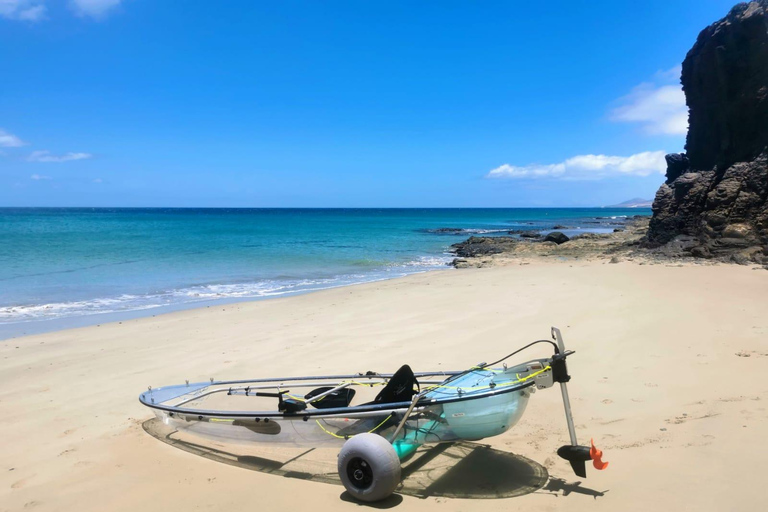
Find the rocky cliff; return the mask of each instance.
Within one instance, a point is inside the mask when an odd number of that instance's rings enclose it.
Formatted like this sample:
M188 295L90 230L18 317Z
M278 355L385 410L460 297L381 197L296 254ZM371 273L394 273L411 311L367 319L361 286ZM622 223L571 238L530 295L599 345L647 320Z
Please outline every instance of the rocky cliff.
M651 247L671 243L698 257L727 256L736 259L768 263L768 0L760 0L735 6L726 17L703 30L683 62L681 79L689 111L689 127L685 154L667 154L667 179L656 194L647 242Z

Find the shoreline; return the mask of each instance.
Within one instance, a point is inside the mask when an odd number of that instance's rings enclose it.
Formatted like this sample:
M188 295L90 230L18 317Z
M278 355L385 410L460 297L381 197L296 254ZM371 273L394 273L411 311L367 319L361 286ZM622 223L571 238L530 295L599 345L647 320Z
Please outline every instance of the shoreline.
M246 297L225 297L157 305L144 308L13 322L0 323L0 342L18 339L27 336L160 316L183 311L203 310L215 307L292 297L319 292L405 278L409 276L452 269L480 268L550 262L557 263L569 263L602 261L614 264L626 261L642 265L698 265L741 264L757 269L762 267L743 260L695 258L674 244L661 248L649 249L642 246L648 228L649 216L627 216L623 229L610 233L596 233L587 231L572 237L565 243L546 242L544 233L535 238L473 235L464 241L452 245L447 252L427 258L454 257L443 267L434 267L405 272L398 268L398 275L383 277L378 274L371 274L368 279L302 290L281 292L273 295ZM526 233L523 229L514 234Z
M398 279L429 272L436 272L454 269L447 262L444 268L435 268L415 271L390 277L379 278L296 291L290 291L275 295L248 297L224 297L215 299L160 305L139 309L67 316L55 318L30 320L17 322L0 323L0 343L10 340L15 340L24 337L95 326L145 318L151 318L185 311L204 310L219 306L256 302L286 298L341 288L351 287L391 280ZM21 326L29 326L28 330L19 332Z
M461 213L447 217L430 215L431 210L414 210L415 219L385 218L386 222L395 222L394 234L377 235L372 245L354 248L358 235L346 240L344 232L330 231L340 239L336 245L317 242L318 235L312 235L314 250L336 254L329 260L319 260L313 265L293 268L289 262L277 269L270 261L283 261L278 254L254 250L254 257L240 255L239 274L225 265L227 254L211 259L212 264L228 270L224 273L207 275L201 270L199 261L182 273L169 279L154 270L108 266L130 264L146 265L153 259L129 258L121 254L119 260L98 264L94 268L107 267L91 285L89 266L65 259L65 266L59 261L53 276L21 273L18 267L0 278L14 284L6 290L0 313L0 341L32 334L164 314L175 311L294 295L319 290L395 278L420 272L444 269L451 261L450 244L472 234L517 235L532 229L544 233L552 227L564 228L568 234L605 232L623 224L636 212L630 209L558 209L544 208L538 217L524 209L497 209L500 213L487 218L487 209L462 209ZM374 231L383 219L368 211L362 218L367 232ZM255 247L254 241L250 235L230 240L232 246ZM214 209L221 216L207 222L232 222L227 213ZM294 251L299 251L307 240L299 239L296 243L288 242ZM355 257L375 262L359 267L354 266ZM402 240L418 240L417 245L401 246ZM134 226L134 235L145 234L144 228ZM119 218L119 222L135 222L133 218ZM162 258L157 258L160 265L167 265ZM97 215L112 215L109 210ZM132 281L124 276L135 274ZM457 209L445 209L456 214ZM411 209L397 209L405 213ZM170 220L164 217L156 222Z
M696 243L693 237L681 236L663 246L655 246L648 243L647 237L651 217L635 216L628 219L623 229L604 234L586 233L568 237L556 232L550 234L562 237L556 242L542 236L523 239L508 237L471 237L450 247L456 256L451 264L456 268L485 267L557 259L571 261L603 261L615 264L623 261L636 262L641 265L652 264L671 264L704 265L731 264L768 269L768 264L759 264L740 251L725 251L716 258L711 254L704 255L695 250Z
M602 472L590 471L588 480L577 479L554 451L568 440L558 390L536 392L521 422L508 434L480 441L495 449L525 457L546 468L550 482L535 492L514 498L473 500L470 506L480 512L508 508L547 508L574 511L644 510L649 494L671 506L713 510L746 507L758 501L764 460L757 447L768 421L763 409L768 389L759 376L768 371L768 323L763 310L768 274L737 265L642 265L632 262L554 260L445 272L432 272L264 301L241 302L219 308L200 308L133 320L31 336L0 344L0 432L3 437L0 500L9 511L34 507L38 510L150 510L188 508L242 508L256 497L268 507L301 507L311 493L320 511L359 509L359 505L338 500L342 487L221 464L157 441L141 427L153 415L135 399L147 387L217 379L393 371L404 363L420 369L460 368L500 357L530 341L544 337L552 325L561 328L568 347L577 352L569 366L573 379L569 386L580 441L593 437L612 467ZM442 512L465 510L468 502L427 493L427 498L401 497L400 509ZM253 447L248 453L229 445L216 448L239 456L284 461L302 453ZM658 468L659 457L686 468L685 478L672 479ZM320 465L306 464L301 471L315 472L334 464L336 452L315 452ZM724 460L739 452L739 474L726 474L711 460ZM474 468L458 460L450 464L455 478L468 478ZM700 481L717 482L702 491ZM120 492L131 481L131 493ZM735 484L745 491L734 496Z

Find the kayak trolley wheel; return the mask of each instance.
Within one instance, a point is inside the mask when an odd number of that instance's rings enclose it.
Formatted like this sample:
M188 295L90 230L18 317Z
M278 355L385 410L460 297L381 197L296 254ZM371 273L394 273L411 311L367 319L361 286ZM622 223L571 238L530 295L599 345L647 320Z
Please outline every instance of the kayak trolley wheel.
M362 501L370 502L382 500L391 495L400 482L401 472L400 461L392 445L380 435L371 433L363 433L350 438L343 446L338 457L338 472L342 482L348 492L355 498Z

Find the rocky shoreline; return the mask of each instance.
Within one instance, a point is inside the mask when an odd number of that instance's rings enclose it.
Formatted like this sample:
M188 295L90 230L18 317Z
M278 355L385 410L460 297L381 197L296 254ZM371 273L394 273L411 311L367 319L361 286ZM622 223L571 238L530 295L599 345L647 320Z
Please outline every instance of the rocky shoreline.
M618 263L622 261L634 261L640 264L652 264L694 262L701 264L732 263L748 265L754 262L740 253L730 253L708 259L697 258L690 251L696 240L687 240L683 236L662 246L650 247L647 242L648 231L651 218L646 216L637 216L627 220L625 227L606 234L586 233L562 240L562 233L554 232L538 238L503 236L473 236L464 241L452 245L450 251L456 256L450 264L456 268L477 268L515 263L522 264L536 260L582 260L587 261L604 260L609 263ZM555 238L563 241L558 243Z
M454 267L485 266L506 259L545 258L603 258L615 262L628 259L656 262L685 261L704 263L724 262L768 267L768 0L737 4L726 16L703 30L682 63L681 83L689 112L689 126L684 153L667 154L666 180L658 189L652 207L653 217L632 218L625 231L602 235L580 235L569 240L553 232L547 238L473 237L452 247L457 256Z

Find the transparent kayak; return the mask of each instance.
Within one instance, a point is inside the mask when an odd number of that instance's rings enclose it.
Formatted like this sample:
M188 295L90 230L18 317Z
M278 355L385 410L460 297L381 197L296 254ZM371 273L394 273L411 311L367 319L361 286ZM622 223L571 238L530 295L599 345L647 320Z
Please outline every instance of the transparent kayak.
M227 442L274 443L315 446L325 444L341 444L352 436L365 432L380 434L391 442L400 456L405 456L423 444L481 439L505 433L520 420L536 384L551 380L551 370L545 358L507 368L474 367L465 371L412 373L407 365L394 374L373 373L331 376L263 379L196 383L150 389L140 395L141 403L153 409L161 421L174 428ZM412 381L418 389L400 390L403 401L378 400L386 391L397 392L397 386L408 388Z
M587 460L598 470L605 469L609 463L601 461L602 453L592 442L589 446L578 444L567 387L570 378L565 359L574 352L566 350L560 330L552 327L552 338L533 341L493 363L482 363L462 371L413 372L406 364L393 374L370 372L347 375L255 379L232 381L214 381L148 389L138 397L140 402L153 410L161 422L177 431L216 440L217 446L233 442L284 444L313 447L330 444L342 445L338 459L340 478L349 492L363 501L382 499L392 493L400 479L400 463L424 444L477 440L504 434L520 420L533 391L559 385L571 444L559 447L557 454L569 462L576 475L585 478ZM554 355L509 367L503 362L537 344L550 344Z

